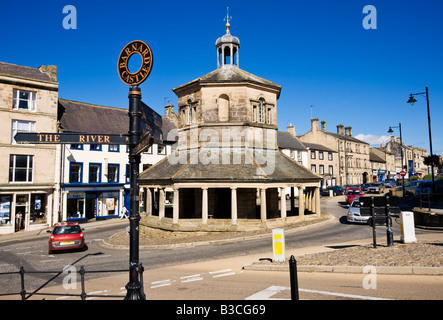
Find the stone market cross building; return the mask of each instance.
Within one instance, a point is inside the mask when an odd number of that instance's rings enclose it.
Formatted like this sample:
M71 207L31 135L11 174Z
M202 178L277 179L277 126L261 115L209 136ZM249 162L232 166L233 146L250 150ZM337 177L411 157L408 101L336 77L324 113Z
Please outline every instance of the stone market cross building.
M174 113L172 104L166 107L166 116L172 120L178 129L174 133L178 139L175 151L154 166L141 173L139 178L141 193L147 206L147 216L141 222L148 225L171 230L195 231L200 230L220 231L237 230L283 225L289 221L302 220L306 214L320 214L320 183L321 177L280 152L277 146L277 103L282 87L240 69L238 61L240 42L238 38L231 35L228 22L226 33L216 41L217 57L217 70L173 89L178 98L178 113ZM290 210L287 210L285 191L289 187L292 191ZM301 195L297 210L295 206L294 191L296 187ZM173 199L169 199L165 205L166 190L173 191ZM167 139L174 140L174 136Z

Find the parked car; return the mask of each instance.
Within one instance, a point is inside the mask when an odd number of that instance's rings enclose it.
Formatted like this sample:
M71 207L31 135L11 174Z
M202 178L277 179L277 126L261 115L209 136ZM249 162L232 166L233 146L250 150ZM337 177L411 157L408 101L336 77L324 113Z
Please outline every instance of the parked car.
M368 192L370 193L374 192L379 193L383 193L385 191L384 184L381 182L373 182L368 188Z
M351 190L345 193L346 198L346 202L349 204L356 198L357 198L361 197L365 195L361 190Z
M362 184L360 187L361 190L363 191L367 191L370 184L371 183L365 183L367 184Z
M421 182L426 181L430 181L428 180L412 180L414 181L409 181L408 183L404 185L405 191L406 193L410 193L414 194L415 192L415 190ZM402 186L400 186L395 189L397 190L402 190Z
M337 185L335 186L329 186L325 189L322 191L322 195L326 196L330 196L329 195L330 190L332 190L334 196L338 195L342 195L346 192L345 191L341 186L337 186Z
M48 254L58 250L77 249L83 249L85 245L85 238L83 234L83 230L77 222L64 222L55 224L52 232L48 230L51 234L48 243Z
M420 183L419 183L415 190L415 197L420 197L420 195L425 194L432 194L432 180L425 180ZM443 193L443 180L439 179L435 179L434 182L435 193Z
M389 179L385 180L385 186L389 188L390 187L396 187L396 180L394 179Z
M361 187L357 185L350 185L346 186L345 190L347 191L354 190L361 190Z
M351 203L348 208L347 216L347 220L348 222L367 223L368 219L369 219L370 215L362 215L360 209L360 202L359 198L355 198Z

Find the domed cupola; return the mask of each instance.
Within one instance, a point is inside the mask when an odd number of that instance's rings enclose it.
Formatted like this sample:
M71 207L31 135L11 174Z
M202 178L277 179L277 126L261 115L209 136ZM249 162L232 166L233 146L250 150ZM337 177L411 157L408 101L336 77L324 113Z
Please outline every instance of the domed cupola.
M229 22L230 18L228 13L225 19L227 23L226 24L226 32L223 36L218 38L215 43L217 50L217 68L226 67L233 67L231 66L238 67L239 65L239 54L240 42L238 38L231 35L229 30L230 26Z

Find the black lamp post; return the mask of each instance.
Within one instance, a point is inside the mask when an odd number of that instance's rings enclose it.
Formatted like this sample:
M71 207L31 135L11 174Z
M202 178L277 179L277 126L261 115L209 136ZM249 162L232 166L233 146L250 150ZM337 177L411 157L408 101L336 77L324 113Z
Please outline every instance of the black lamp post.
M427 105L428 125L429 137L430 149L430 153L431 157L433 155L432 146L431 127L430 111L429 102L428 88L426 85L426 90L425 92L410 94L409 100L406 102L411 104L412 106L417 100L413 97L416 95L426 95ZM434 166L432 162L431 164L432 186L432 190L433 192L435 191L434 184Z
M399 123L399 126L393 126L389 127L388 133L392 133L395 132L391 129L394 128L399 128L400 136L400 142L401 160L401 170L405 169L404 168L403 153L402 132L401 129L401 123ZM405 195L404 181L404 177L402 174L402 186L403 198Z

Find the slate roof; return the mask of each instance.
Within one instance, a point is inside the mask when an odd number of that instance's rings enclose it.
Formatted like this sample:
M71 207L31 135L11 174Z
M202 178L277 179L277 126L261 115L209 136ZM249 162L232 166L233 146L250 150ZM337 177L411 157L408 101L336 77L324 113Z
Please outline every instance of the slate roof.
M224 66L213 71L205 75L187 83L173 89L174 92L181 89L194 83L221 83L219 82L227 83L250 82L255 83L273 88L278 91L278 97L281 91L281 86L269 81L254 75L239 68L235 66Z
M375 153L371 151L370 150L369 157L370 161L375 162L386 163L385 159L384 159Z
M290 149L301 150L306 151L307 149L303 143L301 143L299 139L289 134L291 133L278 131L277 134L277 143L279 148L282 149Z
M249 149L243 148L217 148L214 158L208 157L208 152L212 149L205 147L199 149L178 151L177 149L172 153L152 167L146 170L140 174L140 184L149 184L156 183L164 185L170 185L177 182L256 182L261 183L284 182L298 182L302 183L311 182L318 182L321 177L286 156L278 150L268 150L266 155L263 157ZM210 159L211 161L205 162L205 159ZM229 161L226 160L229 155Z
M336 150L332 149L320 144L311 143L303 142L303 143L308 149L312 150L316 150L330 152L339 153Z
M129 121L128 110L119 108L96 105L81 102L59 99L58 104L58 117L62 131L68 133L80 133L103 134L128 134L129 128ZM175 129L175 126L170 119L162 116L162 131L163 139L166 140L168 136L168 131Z
M54 82L51 78L48 73L42 71L37 68L35 68L6 63L4 62L0 62L0 75L15 76L30 79L43 81Z

